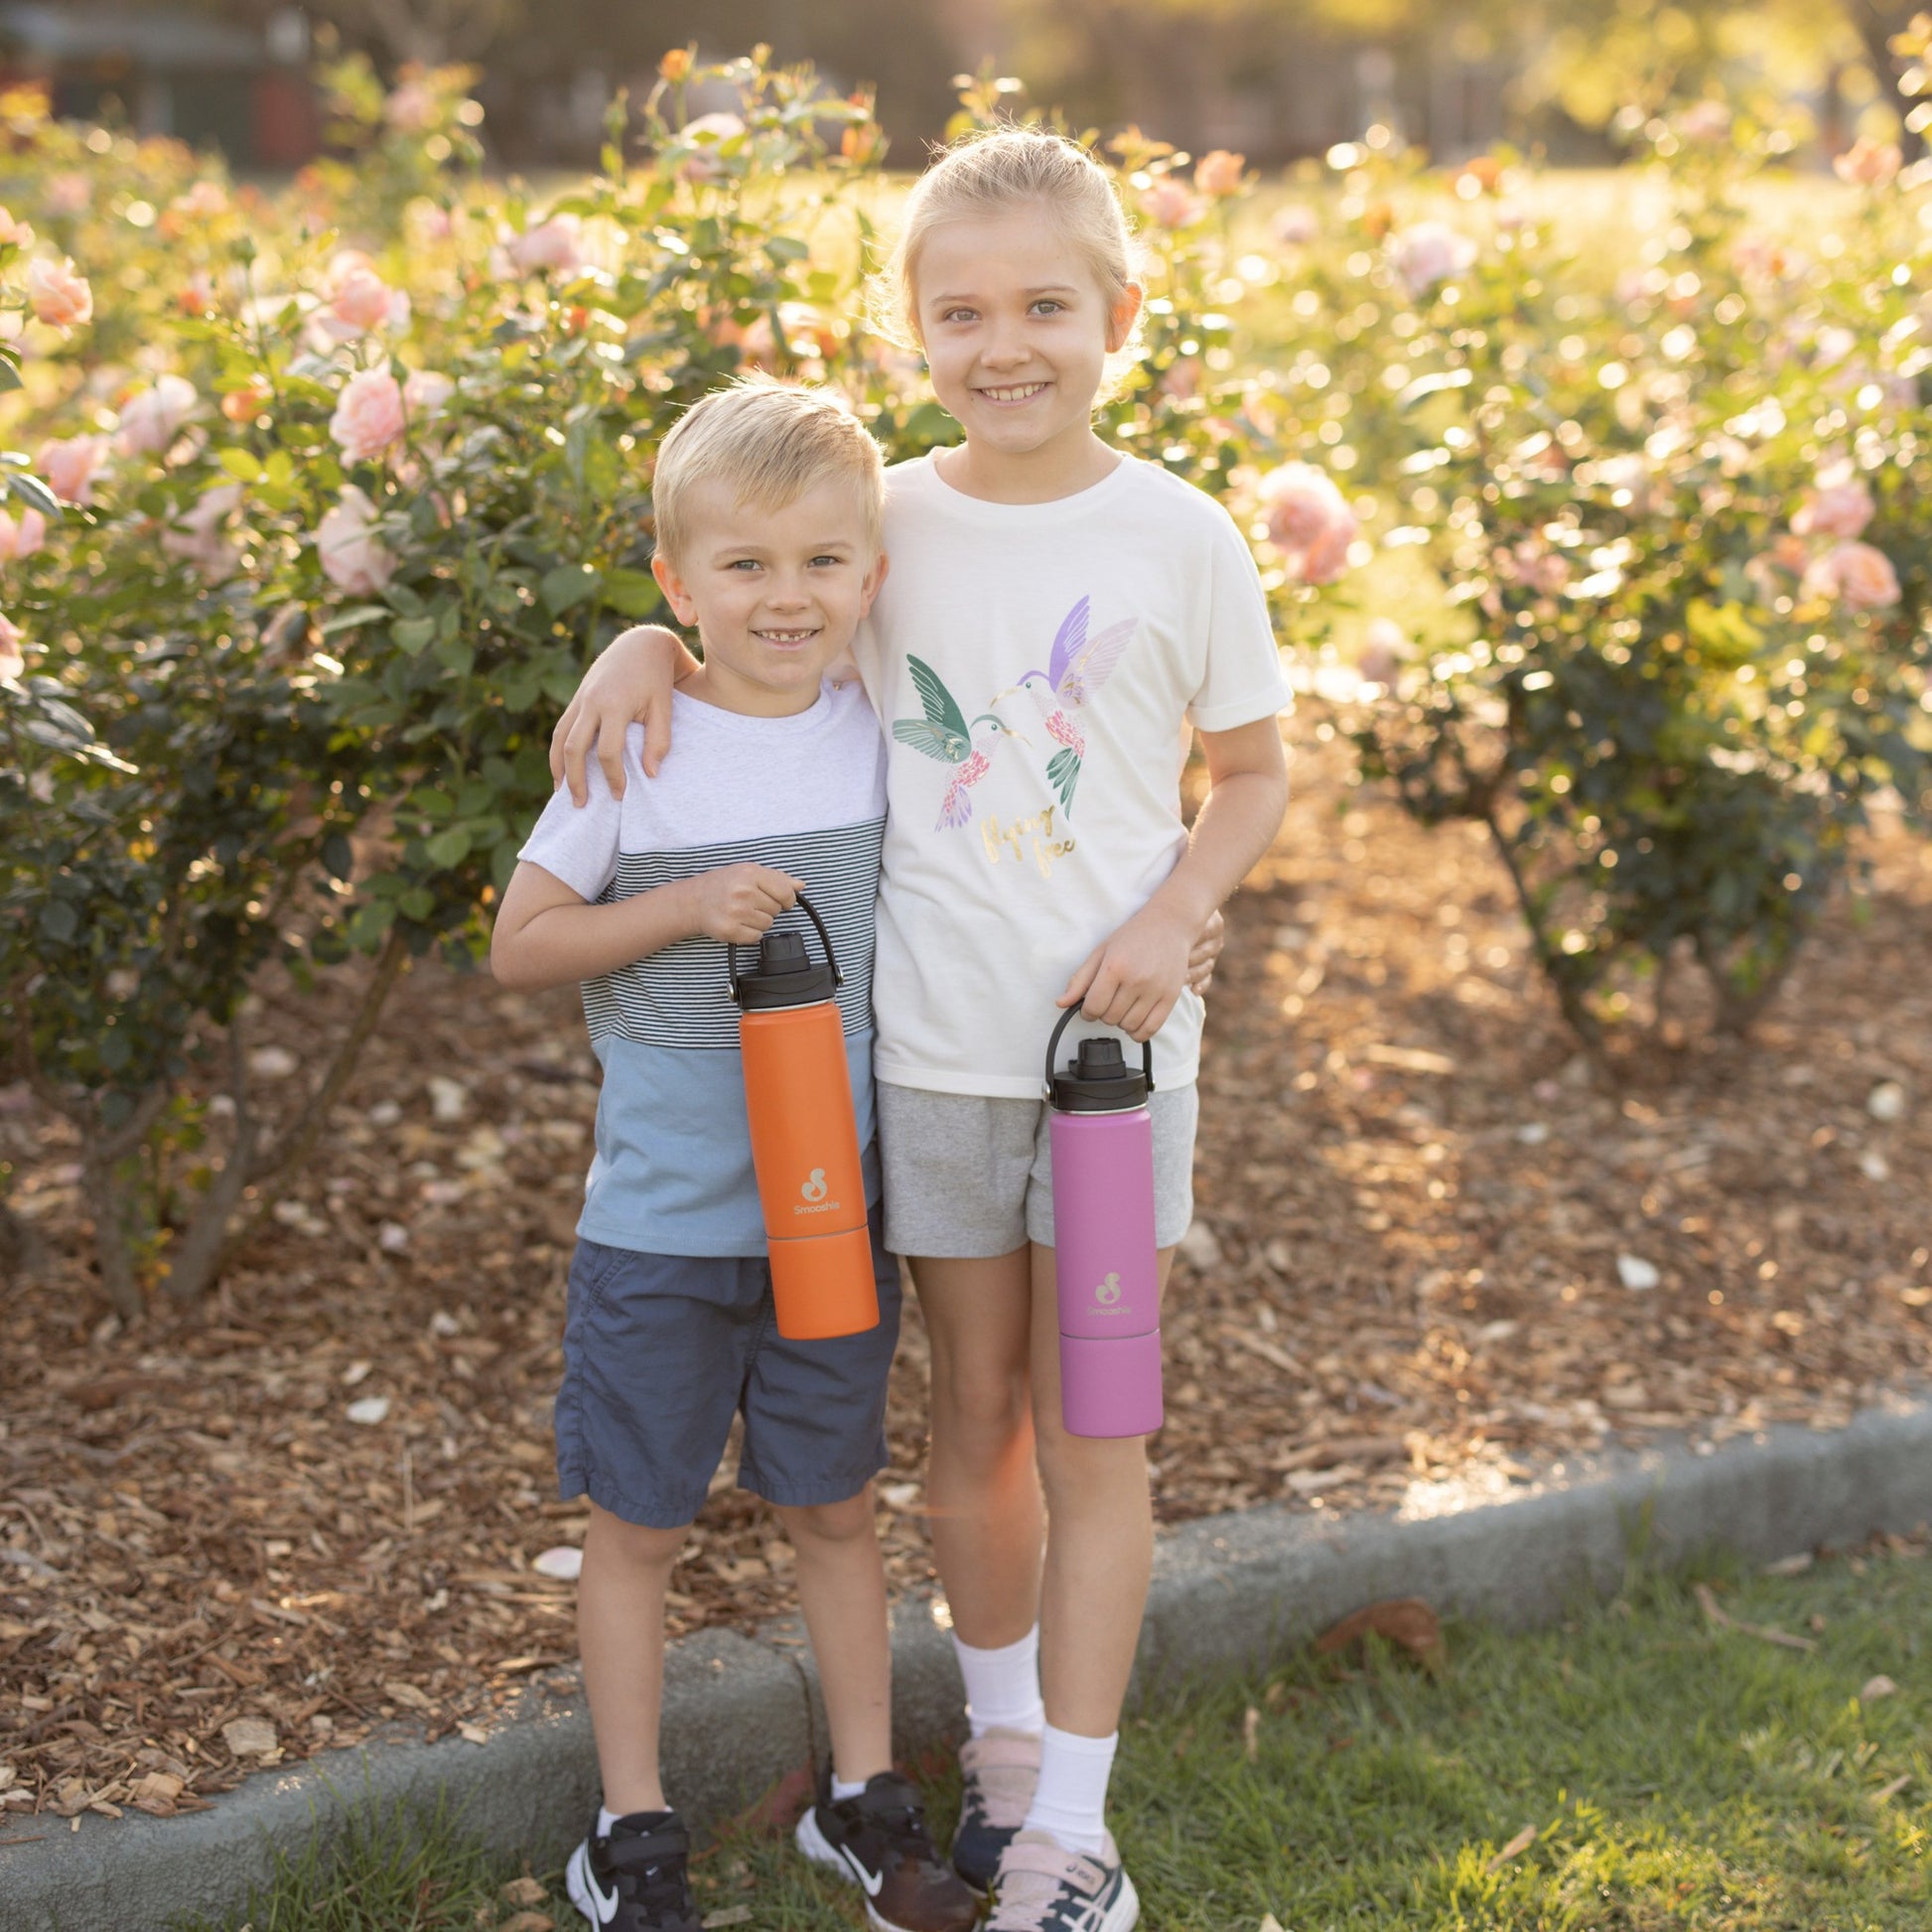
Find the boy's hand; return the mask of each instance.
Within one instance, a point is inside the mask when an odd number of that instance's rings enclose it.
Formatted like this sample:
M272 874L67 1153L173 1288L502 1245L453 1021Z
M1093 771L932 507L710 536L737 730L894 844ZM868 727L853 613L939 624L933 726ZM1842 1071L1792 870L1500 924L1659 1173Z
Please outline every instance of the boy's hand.
M1208 917L1193 940L1188 959L1187 987L1197 995L1204 994L1212 983L1216 963L1225 943L1226 924L1222 912L1217 907Z
M732 944L754 944L769 929L778 913L796 902L800 883L779 871L749 862L702 874L684 883L690 892L693 930Z
M624 630L595 659L552 733L549 761L553 783L567 782L574 802L581 806L588 800L586 769L593 748L614 798L621 798L624 786L621 762L625 731L632 721L644 724L643 769L654 778L670 744L671 695L686 652L676 634L658 625L640 625Z
M1079 1004L1086 1019L1121 1029L1137 1041L1151 1039L1168 1018L1187 978L1194 930L1152 904L1130 919L1090 955L1069 981L1057 1004L1063 1008Z

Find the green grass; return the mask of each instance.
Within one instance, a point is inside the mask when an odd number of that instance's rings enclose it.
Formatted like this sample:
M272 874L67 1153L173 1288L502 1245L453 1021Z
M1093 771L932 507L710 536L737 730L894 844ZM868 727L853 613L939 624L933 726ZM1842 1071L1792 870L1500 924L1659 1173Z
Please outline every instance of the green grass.
M1166 1693L1130 1717L1115 1785L1115 1823L1142 1894L1149 1932L1255 1932L1269 1912L1286 1932L1374 1927L1379 1932L1868 1932L1932 1926L1932 1562L1897 1556L1825 1564L1800 1579L1773 1580L1709 1569L1727 1615L1817 1638L1802 1654L1707 1622L1684 1576L1638 1582L1622 1599L1541 1634L1451 1630L1449 1667L1435 1678L1386 1653L1347 1666L1303 1655L1261 1681ZM369 1828L336 1872L292 1870L246 1917L254 1932L379 1932L469 1926L506 1872L440 1831L423 1853L396 1820ZM807 1871L785 1844L740 1836L717 1846L698 1866L705 1911L752 1905L755 1932L849 1932L860 1923L855 1895ZM935 1825L948 1826L955 1794L943 1780L931 1792ZM1859 1690L1882 1673L1899 1692L1862 1705ZM1497 1852L1532 1825L1537 1839L1507 1862ZM563 1928L579 1922L558 1890L548 1909ZM1244 1742L1249 1709L1259 1713L1252 1759Z

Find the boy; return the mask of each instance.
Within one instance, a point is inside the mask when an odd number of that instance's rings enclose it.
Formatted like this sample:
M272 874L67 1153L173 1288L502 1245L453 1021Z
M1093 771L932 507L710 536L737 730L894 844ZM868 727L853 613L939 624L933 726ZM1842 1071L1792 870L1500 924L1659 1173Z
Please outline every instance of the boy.
M707 396L664 439L655 471L656 576L680 622L698 625L705 663L677 694L677 748L652 783L627 782L620 802L600 783L582 812L560 791L524 848L498 913L490 959L499 981L529 990L581 979L592 1039L604 1069L593 1164L570 1276L563 1383L556 1406L560 1492L590 1498L578 1630L603 1783L603 1807L566 1870L571 1899L592 1924L621 1932L697 1932L685 1825L667 1805L657 1764L666 1580L739 1411L746 1421L739 1483L774 1504L795 1549L800 1597L823 1683L833 1751L832 1784L799 1825L800 1847L865 1888L870 1921L885 1932L966 1932L976 1901L933 1850L915 1791L890 1769L890 1646L870 1480L887 1459L882 1421L900 1306L897 1267L879 1249L869 983L885 801L882 734L859 688L824 685L884 579L881 456L862 427L828 395L759 382ZM725 945L756 943L803 891L827 921L847 977L840 1004L871 1202L881 1323L866 1334L800 1343L776 1335ZM626 777L641 780L641 729L629 733Z

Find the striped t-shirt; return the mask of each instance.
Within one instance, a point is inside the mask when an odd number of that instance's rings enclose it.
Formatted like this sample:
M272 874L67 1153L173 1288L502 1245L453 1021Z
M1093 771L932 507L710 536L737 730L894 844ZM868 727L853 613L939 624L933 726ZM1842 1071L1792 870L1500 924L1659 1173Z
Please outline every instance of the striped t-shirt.
M520 854L593 903L623 898L700 874L749 861L798 878L830 931L845 982L838 992L870 1201L878 1196L872 1086L874 913L885 822L884 742L875 716L858 685L825 688L809 711L783 718L747 717L677 694L670 749L654 780L642 773L640 725L625 734L625 795L615 801L593 761L590 802L580 809L559 789ZM584 984L584 1001L593 1045L604 1070L596 1148L578 1233L604 1244L650 1254L762 1255L766 1244L753 1170L738 1038L738 1009L730 998L725 944L699 936ZM815 958L821 945L803 914L792 908L777 923L800 931ZM740 965L751 968L757 950L740 948Z

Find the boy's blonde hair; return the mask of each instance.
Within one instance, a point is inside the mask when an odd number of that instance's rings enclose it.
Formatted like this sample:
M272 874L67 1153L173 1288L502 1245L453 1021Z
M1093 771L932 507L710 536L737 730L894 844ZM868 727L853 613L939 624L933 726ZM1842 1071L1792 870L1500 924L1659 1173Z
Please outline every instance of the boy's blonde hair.
M831 477L850 480L858 492L868 545L875 556L882 546L884 465L878 445L837 394L829 390L751 376L705 396L681 417L659 445L652 493L657 551L673 563L680 562L689 539L689 492L694 485L713 481L728 486L737 501L763 509L781 509L818 482Z
M967 133L937 155L909 192L897 244L873 288L873 326L903 347L920 347L916 290L918 255L929 233L944 222L994 215L1031 202L1056 221L1093 276L1111 314L1139 279L1140 255L1133 229L1108 173L1078 142L1044 129L1004 123Z

